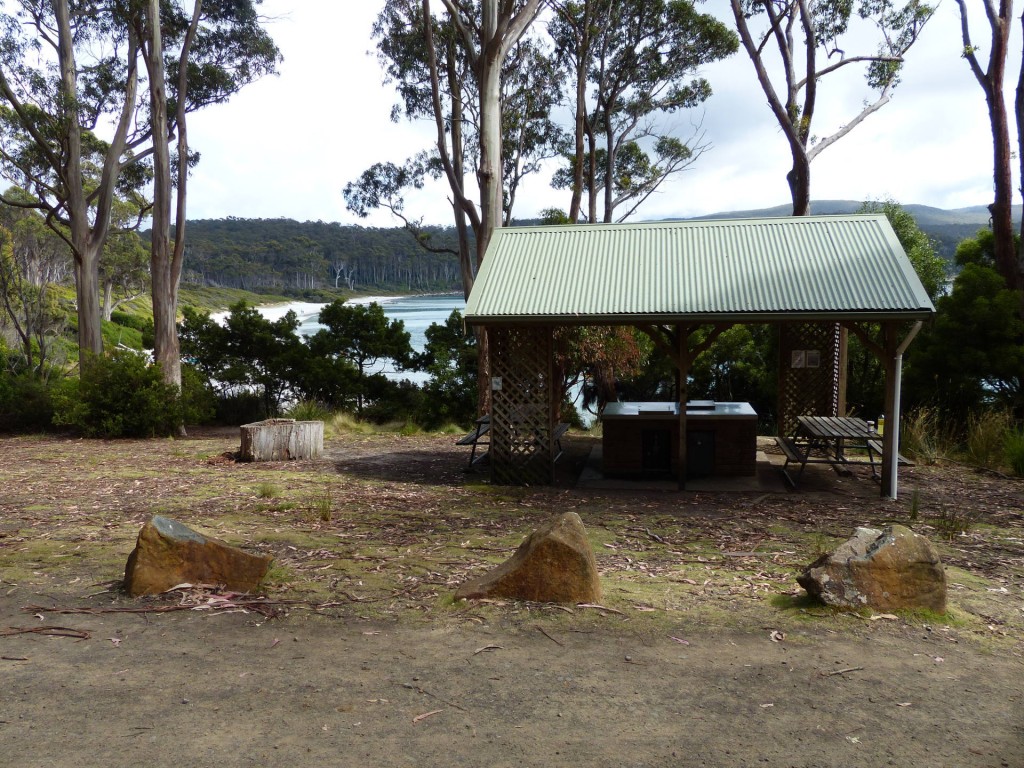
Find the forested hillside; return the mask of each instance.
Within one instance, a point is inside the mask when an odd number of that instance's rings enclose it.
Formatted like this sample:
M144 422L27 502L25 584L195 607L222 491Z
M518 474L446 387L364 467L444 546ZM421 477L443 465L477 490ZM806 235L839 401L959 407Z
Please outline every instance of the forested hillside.
M312 290L328 288L345 288L349 290L456 291L461 288L452 230L438 227L426 229L430 237L430 247L444 252L429 251L418 245L408 231L400 228L370 228L321 222L299 222L288 219L252 219L229 218L217 220L197 220L188 222L183 283L254 290Z
M350 290L386 290L405 292L461 290L454 230L449 227L427 227L432 251L419 246L407 230L400 228L373 228L322 222L299 222L288 219L229 219L189 221L183 284L265 291L303 291L339 288ZM957 242L987 226L989 214L985 207L948 210L910 204L906 207L923 231L936 241L938 251L950 264ZM862 206L857 201L825 200L813 202L815 214L852 213ZM790 215L791 205L774 208L713 214L712 218Z
M952 265L953 255L957 246L962 240L972 237L980 230L989 228L991 215L987 207L982 205L956 209L943 209L917 204L909 204L901 207L913 216L919 228L935 241L937 252ZM790 216L793 210L790 203L769 208L716 213L697 218L707 219L718 218L775 217ZM855 213L863 206L862 202L847 200L814 200L811 210L814 215L846 214ZM1013 214L1016 220L1021 220L1022 210L1020 205L1014 207Z

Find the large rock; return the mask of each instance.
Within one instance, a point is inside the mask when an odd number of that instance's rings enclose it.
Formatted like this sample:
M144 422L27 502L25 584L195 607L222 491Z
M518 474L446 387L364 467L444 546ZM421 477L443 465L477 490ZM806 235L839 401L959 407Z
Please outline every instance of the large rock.
M926 609L941 613L946 611L946 583L945 574L936 550L928 540L903 526L895 525L881 531L868 528L858 528L854 536L830 554L823 556L813 563L796 580L811 595L832 606L857 608L870 607L877 610Z
M179 522L160 516L154 516L140 531L136 546L128 558L125 575L125 587L130 595L157 594L183 583L198 583L222 585L233 591L248 592L256 589L266 574L272 561L272 556L252 554L219 540L201 535Z
M501 597L541 602L570 603L588 603L600 601L601 589L595 558L580 517L575 513L566 513L532 533L520 546L510 559L485 575L465 583L456 591L456 599L476 599L488 597Z

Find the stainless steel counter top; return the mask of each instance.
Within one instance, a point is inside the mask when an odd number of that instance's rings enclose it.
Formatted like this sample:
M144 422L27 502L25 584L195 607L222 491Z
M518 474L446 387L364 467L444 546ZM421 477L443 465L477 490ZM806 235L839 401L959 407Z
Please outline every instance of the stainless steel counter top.
M670 402L614 402L606 405L602 413L602 419L663 419L679 416L678 403ZM696 403L688 403L686 414L688 418L717 419L756 419L757 415L750 404L745 402L715 402L712 407L706 407L702 400L700 405L695 407Z

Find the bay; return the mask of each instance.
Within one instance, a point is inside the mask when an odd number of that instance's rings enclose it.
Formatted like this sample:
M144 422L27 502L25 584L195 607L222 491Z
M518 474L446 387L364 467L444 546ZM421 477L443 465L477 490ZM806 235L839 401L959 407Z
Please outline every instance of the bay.
M406 331L410 333L410 342L415 352L423 352L426 342L425 331L433 324L444 324L454 309L464 312L466 302L461 294L433 294L427 295L363 297L347 300L354 304L368 304L374 302L380 304L389 319L402 320ZM261 315L271 320L279 319L289 311L294 311L299 319L298 334L309 337L323 328L318 319L320 311L326 303L294 302L289 304L269 305L256 307ZM426 373L414 371L397 371L389 365L382 365L373 372L381 372L394 381L408 380L418 385L426 383L430 377ZM574 402L579 402L581 386L577 385L569 395ZM594 416L581 409L581 416L585 424L591 424ZM227 313L212 316L221 323Z
M426 342L425 332L432 324L444 324L453 310L464 311L466 302L461 294L432 294L428 295L364 297L347 300L351 304L369 304L375 302L381 306L389 320L403 320L405 329L410 335L410 342L415 352L423 352ZM280 319L289 311L294 311L299 319L298 333L307 338L325 327L319 323L319 313L326 304L305 302L294 302L287 304L261 306L257 308L261 315L270 320ZM427 374L413 371L397 371L386 364L373 372L382 372L392 380L408 380L421 385L429 378Z

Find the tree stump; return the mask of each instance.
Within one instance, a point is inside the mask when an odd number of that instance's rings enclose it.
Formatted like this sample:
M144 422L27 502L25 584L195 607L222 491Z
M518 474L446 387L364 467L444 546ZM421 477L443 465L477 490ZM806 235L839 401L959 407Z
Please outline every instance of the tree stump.
M240 461L276 461L309 459L318 458L323 450L324 425L322 421L296 421L292 419L270 419L241 426Z

